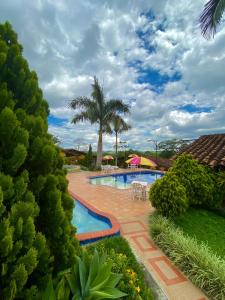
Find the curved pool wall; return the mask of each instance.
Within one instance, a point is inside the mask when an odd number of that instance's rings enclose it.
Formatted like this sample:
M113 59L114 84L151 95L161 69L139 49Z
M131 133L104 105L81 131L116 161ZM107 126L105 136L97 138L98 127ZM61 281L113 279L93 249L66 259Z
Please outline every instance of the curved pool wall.
M100 211L93 206L77 195L71 192L70 193L70 194L73 198L76 202L77 201L86 208L88 209L89 214L96 218L96 219L101 220L105 222L111 226L109 227L111 228L102 230L89 232L81 233L77 233L75 237L79 240L81 245L84 245L95 242L102 239L109 237L115 236L119 236L120 234L120 226L118 222L115 217L107 213Z
M142 181L146 181L150 184L154 182L157 178L157 174L158 175L160 179L165 173L165 172L154 170L142 170L138 171L132 171L120 173L117 173L103 174L89 177L89 182L94 185L101 185L108 186L119 189L127 189L131 187L131 182L134 180ZM119 177L130 177L134 175L134 178L130 179L129 178L127 183L125 180L124 178L124 182L120 180L121 178ZM148 175L153 178L149 178L149 180L145 178L135 178L135 176L141 176L142 174L143 176ZM93 181L96 180L96 182ZM99 178L99 183L98 181Z

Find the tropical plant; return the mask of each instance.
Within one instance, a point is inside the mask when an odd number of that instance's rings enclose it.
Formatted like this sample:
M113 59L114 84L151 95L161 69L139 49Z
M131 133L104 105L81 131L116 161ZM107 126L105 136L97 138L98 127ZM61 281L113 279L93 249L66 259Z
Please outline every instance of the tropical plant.
M97 249L92 256L88 255L88 254L85 250L82 257L76 257L76 262L73 267L69 269L59 273L58 277L59 279L54 290L52 282L50 281L47 286L45 291L43 293L43 300L47 299L52 300L65 300L69 299L84 300L116 299L126 296L126 294L118 290L116 287L123 275L121 274L116 274L111 272L112 267L112 263L106 261L107 256L105 254L99 255ZM60 296L64 296L64 298Z
M27 61L22 56L22 46L18 43L16 34L8 22L0 26L0 191L0 263L1 267L0 286L0 299L31 299L33 294L43 285L51 273L67 267L74 261L78 250L80 249L77 241L74 237L75 230L71 225L72 212L74 203L67 192L67 182L63 167L63 159L60 154L60 149L54 145L52 138L48 133L47 119L48 113L48 104L43 98L42 92L38 85L37 73L30 71Z
M130 247L128 243L124 238L120 237L110 237L112 238L102 240L95 243L91 244L87 247L88 252L93 253L97 249L100 254L106 253L107 257L106 261L112 265L112 272L117 273L122 273L123 275L117 287L122 291L128 295L122 299L131 300L153 300L154 297L150 288L148 284L145 279L145 274L143 266L140 262L138 262Z
M188 207L188 199L186 194L186 190L180 182L178 177L172 172L168 172L168 173L154 183L150 190L149 196L152 206L156 208L158 212L167 217L171 216L175 216L185 212Z
M115 164L117 167L118 151L118 134L124 132L124 131L128 131L131 127L130 125L125 122L122 118L117 116L113 121L112 124L112 130L115 134L116 140L115 147L116 151L115 160Z
M89 121L92 125L97 123L99 127L98 132L98 137L97 156L96 167L100 168L102 161L102 155L103 141L102 139L103 133L113 133L110 127L110 123L116 118L121 118L121 114L129 113L129 106L123 103L122 100L114 99L107 101L104 95L103 89L100 85L96 77L94 77L94 82L92 85L92 90L91 99L87 97L78 97L72 100L69 105L71 109L80 109L82 110L75 115L72 120L72 123L76 124L77 122L84 121Z
M225 9L225 1L223 0L210 0L205 4L204 9L200 17L200 24L202 35L207 38L214 37L217 27L220 23Z

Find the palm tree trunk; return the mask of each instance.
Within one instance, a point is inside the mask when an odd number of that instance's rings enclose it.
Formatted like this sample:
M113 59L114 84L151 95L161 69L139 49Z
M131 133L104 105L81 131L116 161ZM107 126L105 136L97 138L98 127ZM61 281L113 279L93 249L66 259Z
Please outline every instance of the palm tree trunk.
M102 128L100 128L99 131L98 143L97 150L97 155L96 168L100 168L102 163L102 149L103 145L102 140Z
M115 134L116 134L116 151L115 164L117 166L118 152L118 135L117 130Z

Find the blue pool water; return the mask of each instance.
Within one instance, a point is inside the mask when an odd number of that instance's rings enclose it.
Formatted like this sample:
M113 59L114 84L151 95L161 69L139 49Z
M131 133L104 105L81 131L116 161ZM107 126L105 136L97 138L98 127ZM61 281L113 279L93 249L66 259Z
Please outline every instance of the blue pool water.
M116 174L105 176L91 178L91 183L95 185L105 185L114 187L120 189L125 189L130 188L132 181L144 181L148 183L152 183L157 179L162 177L163 173L156 172L150 171L142 171L138 172L126 173L120 174Z
M77 233L85 233L90 232L99 231L111 228L112 227L110 221L106 218L101 216L94 213L89 210L78 201L75 201L75 207L73 211L73 216L72 223L77 229Z

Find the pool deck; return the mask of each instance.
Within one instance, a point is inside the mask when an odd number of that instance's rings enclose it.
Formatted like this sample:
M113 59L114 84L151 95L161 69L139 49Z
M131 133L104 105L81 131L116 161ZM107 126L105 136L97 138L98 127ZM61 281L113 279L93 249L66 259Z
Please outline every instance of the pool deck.
M127 239L132 249L138 258L145 266L151 276L158 284L168 299L173 300L204 300L208 299L200 289L195 286L178 270L158 247L154 243L149 236L148 221L150 213L154 211L149 201L133 201L131 195L131 189L122 190L107 186L97 185L91 185L89 178L91 176L100 175L99 173L89 172L77 172L75 173L69 173L67 177L69 181L69 191L73 194L84 200L99 211L114 216L119 222L122 236Z

